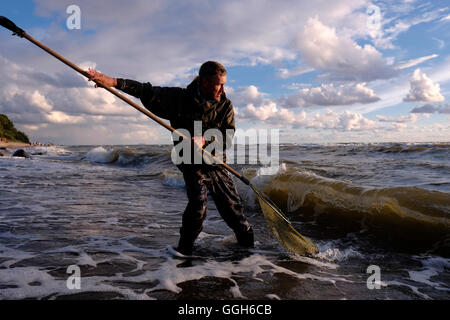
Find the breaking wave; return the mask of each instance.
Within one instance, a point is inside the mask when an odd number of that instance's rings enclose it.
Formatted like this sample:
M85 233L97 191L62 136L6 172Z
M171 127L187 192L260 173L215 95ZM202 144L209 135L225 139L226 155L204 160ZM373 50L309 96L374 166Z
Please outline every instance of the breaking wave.
M379 188L359 186L349 182L323 177L309 171L282 165L278 173L272 176L261 176L255 173L252 181L259 185L267 196L279 205L282 210L288 213L290 217L306 221L313 221L320 224L330 225L352 231L369 231L407 240L429 241L436 241L448 238L450 234L450 198L448 193L438 191L422 189L418 187L389 187Z

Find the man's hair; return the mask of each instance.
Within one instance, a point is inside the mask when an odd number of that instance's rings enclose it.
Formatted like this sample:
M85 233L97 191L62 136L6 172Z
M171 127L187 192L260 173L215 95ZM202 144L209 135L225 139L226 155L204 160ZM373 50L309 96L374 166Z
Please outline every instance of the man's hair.
M224 66L218 62L214 61L208 61L204 63L203 63L201 67L200 66L199 74L200 78L209 78L217 74L219 75L223 75L227 73L227 72Z

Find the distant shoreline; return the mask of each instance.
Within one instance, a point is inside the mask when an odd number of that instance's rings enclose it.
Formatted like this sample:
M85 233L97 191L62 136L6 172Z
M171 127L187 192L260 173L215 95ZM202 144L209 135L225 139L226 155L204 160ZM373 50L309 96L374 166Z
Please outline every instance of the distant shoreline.
M21 142L0 142L0 148L4 148L8 149L15 148L27 148L32 147L30 144Z

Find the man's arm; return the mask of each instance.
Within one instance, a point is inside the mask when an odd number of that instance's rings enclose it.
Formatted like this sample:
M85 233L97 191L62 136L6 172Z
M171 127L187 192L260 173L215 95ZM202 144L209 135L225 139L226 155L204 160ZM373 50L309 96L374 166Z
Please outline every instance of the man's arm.
M182 97L183 89L174 87L155 87L148 83L143 83L129 79L113 78L109 77L94 70L90 69L87 71L91 77L90 80L95 80L101 82L104 86L114 87L141 100L142 104L150 111L159 117L166 119L170 119L172 113L176 110L176 106L182 101Z

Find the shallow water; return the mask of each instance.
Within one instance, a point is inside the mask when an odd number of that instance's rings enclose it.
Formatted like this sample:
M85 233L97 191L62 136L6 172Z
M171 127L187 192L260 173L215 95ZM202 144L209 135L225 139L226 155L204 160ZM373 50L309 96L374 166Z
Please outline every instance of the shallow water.
M449 144L382 144L280 145L280 164L271 176L259 165L234 165L281 207L296 229L316 243L320 252L312 257L300 257L290 253L280 246L267 228L252 191L238 180L236 184L246 206L246 213L255 230L256 247L250 250L239 249L231 231L221 219L211 198L208 203L208 216L196 245L195 254L204 258L190 261L176 259L168 253L167 246L177 244L182 211L187 203L182 176L170 160L171 146L65 146L30 149L31 159L0 157L0 299L7 299L114 299L437 299L450 299L450 221L450 181ZM80 289L71 289L74 273L67 272L70 265L78 266L80 273ZM370 266L378 266L380 278L374 278Z

